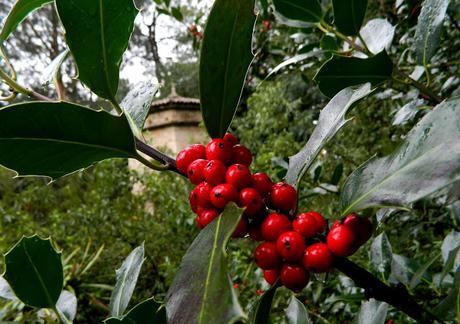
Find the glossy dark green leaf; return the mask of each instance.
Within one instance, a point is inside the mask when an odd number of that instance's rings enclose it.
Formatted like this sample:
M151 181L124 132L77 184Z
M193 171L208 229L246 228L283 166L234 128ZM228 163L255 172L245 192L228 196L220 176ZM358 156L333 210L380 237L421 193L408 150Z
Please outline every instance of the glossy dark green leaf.
M252 37L256 17L254 13L254 0L216 0L209 16L205 30L200 59L200 94L202 114L207 131L211 137L223 137L231 123L239 103L248 70L253 59L252 46Z
M392 26L386 19L376 18L378 19L373 19L367 22L365 26L361 29L360 34L370 52L376 54L389 49L392 43L394 37L395 31L395 26ZM356 42L360 45L362 45L361 41L359 38Z
M436 307L432 309L432 313L438 317L445 320L453 320L457 316L458 320L458 315L457 313L459 308L460 302L460 269L457 270L455 275L453 287L449 290L448 294Z
M171 13L174 18L179 21L183 21L183 15L179 7L172 7L171 9Z
M422 278L427 275L427 272L430 267L439 259L440 255L436 255L438 256L433 257L416 271L413 276L409 284L410 289L414 289L421 281Z
M275 295L278 288L278 285L275 284L262 295L256 302L253 306L251 310L249 315L249 319L248 324L265 324L270 322L270 313L272 305L273 299Z
M45 176L57 178L89 166L99 161L110 158L123 158L136 157L134 139L126 118L114 116L102 111L95 111L78 105L62 102L34 102L7 106L0 111L0 164L17 172L22 176L30 175Z
M414 47L417 57L418 64L428 64L438 47L443 23L449 2L449 0L424 0L421 11L419 15L416 29Z
M333 37L329 35L324 35L321 39L320 43L320 47L324 50L327 51L336 51L338 48L338 44L336 38Z
M135 18L138 12L132 0L80 0L76 1L62 0L55 0L57 10L65 31L66 41L73 56L78 69L78 78L96 94L103 98L114 101L118 88L120 66L123 54L127 48L129 39L133 29Z
M65 318L68 321L72 321L75 319L77 312L77 300L76 296L72 293L66 290L63 290L57 302L56 307L57 310L59 314L57 315L61 318Z
M51 243L50 239L42 239L36 236L22 238L5 256L5 264L6 268L4 278L7 280L15 294L22 302L30 306L41 308L54 308L61 294L63 287L63 268L60 253L56 252Z
M307 143L302 150L295 155L290 157L289 162L289 168L286 177L286 181L291 184L297 186L301 179L312 164L316 157L329 140L331 140L335 135L346 123L345 115L352 105L372 92L369 84L365 84L358 88L348 88L343 90L335 96L321 112L317 125L313 133Z
M408 134L401 146L390 155L382 158L374 158L365 163L352 173L344 185L341 195L342 215L346 215L352 212L375 206L386 206L393 207L404 206L408 207L414 202L439 190L460 179L460 121L458 117L460 110L460 99L455 99L440 104L423 118Z
M120 105L124 111L131 125L131 127L136 136L140 136L147 116L150 110L152 102L160 86L150 81L145 82L141 82L134 86L134 87L126 96L123 100Z
M333 185L337 185L339 182L343 174L343 163L339 163L334 170L333 174L331 177L330 183Z
M316 57L314 56L319 56L324 52L320 50L315 50L317 51L313 51L306 53L295 55L295 56L284 61L271 70L269 74L267 75L265 79L267 79L274 74L278 73L281 70L288 66L299 63L309 58Z
M134 249L123 262L120 268L116 270L116 275L117 281L111 295L109 307L111 316L118 317L122 315L126 309L132 296L144 259L144 246L142 245Z
M2 29L0 33L0 43L6 40L10 35L17 27L29 14L43 6L53 1L50 0L16 0L6 19L4 19L4 23Z
M165 308L161 306L161 304L155 301L153 297L142 302L129 311L126 315L121 318L115 318L113 317L106 320L105 323L110 324L166 324L166 315Z
M312 23L320 21L322 18L322 10L318 0L273 0L273 4L275 8L276 13L282 17L289 20L296 21Z
M441 248L441 253L443 261L444 267L443 265L443 270L441 276L441 283L446 275L451 271L457 269L460 265L460 233L455 231L451 231L444 239Z
M339 31L346 35L353 36L358 34L363 23L367 7L367 0L333 0L334 22L335 25Z
M423 102L423 100L418 99L414 99L400 108L393 118L392 125L403 125L405 124L411 120L417 115L418 111L417 106L420 106Z
M374 299L371 299L362 303L358 317L358 324L384 324L387 315L388 309L388 303L378 301Z
M331 98L341 90L347 87L369 82L374 86L377 86L390 78L393 70L393 63L384 50L373 57L365 59L351 57L334 56L322 66L314 78L318 85L322 93Z
M307 310L304 304L297 298L293 295L292 296L288 306L286 310L286 315L289 324L308 324L312 323Z
M408 258L404 256L396 254L392 255L391 273L389 281L393 283L401 283L408 286L413 276L420 267L415 261Z
M166 297L166 305L169 323L198 323L202 324L215 323L228 323L245 316L235 294L231 280L228 273L226 246L229 239L240 219L242 211L233 205L227 207L223 214L202 230L189 248L182 260L180 267Z
M390 243L387 237L383 232L373 240L371 247L370 254L370 259L372 267L375 271L379 273L386 282L390 276L393 256L392 255L392 248Z
M45 69L41 78L41 82L44 86L52 82L55 78L58 73L61 66L67 57L69 52L69 50L65 50L62 52L52 60L50 64Z

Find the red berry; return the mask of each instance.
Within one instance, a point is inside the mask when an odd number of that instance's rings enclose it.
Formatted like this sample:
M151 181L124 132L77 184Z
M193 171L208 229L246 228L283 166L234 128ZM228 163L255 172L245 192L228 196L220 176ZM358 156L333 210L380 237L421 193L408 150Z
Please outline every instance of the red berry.
M301 213L295 218L293 222L293 226L294 230L306 238L310 238L315 236L319 231L320 226L318 224L315 217L310 213Z
M256 295L260 296L264 294L265 291L260 289L257 289L255 293L256 293Z
M281 234L278 238L276 244L279 255L287 261L296 262L301 260L305 250L305 245L304 238L298 233L294 231L290 231Z
M260 227L252 227L251 229L250 227L249 234L250 238L254 240L259 242L264 240Z
M305 251L303 259L303 264L306 269L312 271L320 273L322 272L326 272L330 270L332 266L334 258L331 252L328 247L325 243L315 243L308 247Z
M195 221L195 223L198 229L199 228L201 230L203 228L200 222L200 220L199 216L196 216Z
M218 211L214 209L207 209L203 211L202 211L198 217L198 221L202 228L206 227L209 224L216 218L219 216L219 211Z
M260 172L261 173L256 173L252 175L252 185L261 195L265 196L269 194L273 185L273 184L269 177L264 173Z
M203 175L206 181L207 182L212 185L217 185L225 182L226 167L224 163L218 160L209 160L205 167L204 166Z
M201 206L205 208L207 207L211 207L212 205L210 199L210 194L212 189L211 185L205 182L203 182L198 185L195 188L191 193L189 198L193 209L193 205L197 206Z
M268 284L272 285L275 284L278 279L279 275L279 270L277 269L272 269L268 270L263 270L263 275Z
M242 190L241 190L239 195L239 199L238 203L240 207L245 207L245 214L248 216L255 216L264 206L263 200L261 196L258 191L252 188L246 188Z
M204 181L204 177L203 173L204 169L208 161L203 159L197 159L190 164L187 169L187 175L189 179L192 183L196 185Z
M238 198L238 194L235 187L233 185L225 183L226 184L222 184L218 185L211 190L210 198L211 202L215 207L219 208L223 208L230 202L235 202Z
M199 144L195 144L190 146L179 152L176 158L176 165L178 170L183 174L187 174L187 169L190 164L194 161L198 159L205 159L206 157L206 150L204 146L204 145Z
M242 145L235 145L232 149L232 164L241 164L245 165L249 167L251 165L252 161L252 155L249 149Z
M225 141L222 139L213 139L207 144L206 149L206 156L208 160L219 160L224 163L227 164L231 161L232 155L232 146L229 142Z
M356 243L355 236L352 230L347 226L342 224L330 230L327 236L327 245L329 249L333 254L341 257L345 257L353 254L356 250Z
M223 140L228 142L233 146L238 144L239 142L238 138L233 134L229 133L226 133L223 138Z
M287 288L295 292L299 292L308 284L309 280L309 275L307 271L302 267L298 265L286 264L281 268L280 278L283 285Z
M373 226L369 218L365 217L360 217L353 213L344 218L343 224L351 228L355 235L356 239L356 244L361 245L368 241L372 235L373 230Z
M313 211L308 212L314 217L319 227L318 230L319 234L320 233L324 232L327 228L327 222L321 214Z
M248 232L248 227L249 227L247 219L243 218L241 218L234 231L232 235L233 238L241 238L245 236Z
M269 242L264 242L257 246L254 253L255 262L262 270L274 269L278 267L281 261L281 259L277 252L275 243Z
M230 166L227 170L225 178L226 178L226 182L231 184L233 185L238 189L242 189L250 186L251 182L251 175L249 170L247 166L240 164L235 164Z
M262 222L261 227L262 234L265 240L270 241L276 241L279 236L283 233L291 230L291 223L288 218L288 217L282 214L274 213L268 215L266 219Z
M280 182L272 186L270 194L270 198L271 204L275 209L285 211L290 211L296 207L297 199L297 193L295 189L290 185L286 183Z
M330 230L331 230L341 225L343 223L339 220L338 220L334 222L330 228Z

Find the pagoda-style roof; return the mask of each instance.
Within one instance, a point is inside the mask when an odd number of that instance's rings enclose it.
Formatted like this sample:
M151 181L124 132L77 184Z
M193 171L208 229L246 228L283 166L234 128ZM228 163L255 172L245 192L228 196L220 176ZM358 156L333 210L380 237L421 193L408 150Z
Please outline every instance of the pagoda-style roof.
M171 93L168 97L158 100L153 102L151 106L150 113L153 113L154 111L171 109L175 109L182 110L180 109L191 110L200 110L200 100L195 98L191 98L185 97L178 95L174 86L172 86Z

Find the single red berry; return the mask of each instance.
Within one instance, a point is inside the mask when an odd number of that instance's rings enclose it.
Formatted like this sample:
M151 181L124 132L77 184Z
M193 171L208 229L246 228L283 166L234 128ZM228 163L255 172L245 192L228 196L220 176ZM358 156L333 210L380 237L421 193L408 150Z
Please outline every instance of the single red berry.
M238 289L239 288L239 284L238 283L234 283L233 286L234 289Z
M200 213L198 217L198 221L202 228L206 227L209 224L216 218L219 216L219 211L218 211L214 209L206 209Z
M309 273L302 267L298 265L290 264L284 264L281 270L280 275L281 283L287 288L295 292L299 292L308 284L309 280Z
M342 223L340 220L338 220L334 222L330 228L330 230L331 230L343 224Z
M224 163L222 161L216 160L209 160L205 167L204 166L203 175L206 181L207 182L212 185L217 185L225 182L226 167Z
M311 271L320 273L323 272L327 272L331 269L334 260L334 256L328 248L327 244L323 243L316 243L307 247L304 254L303 260L303 264L306 269Z
M189 203L191 208L194 213L198 214L197 210L199 205L198 204L198 197L195 189L191 191L189 195Z
M276 243L278 254L287 261L294 262L300 261L303 256L305 248L305 244L304 239L300 234L294 231L288 231L290 232L285 232L281 234L278 238Z
M270 241L276 241L279 236L283 233L291 230L291 223L288 218L288 217L282 214L277 213L273 213L268 215L266 219L262 222L261 227L262 234L265 240Z
M210 198L211 202L215 207L219 208L223 208L230 202L236 202L238 198L238 194L235 187L234 186L230 184L224 183L225 184L220 184L215 187L211 190Z
M223 138L223 140L228 142L232 146L237 145L239 142L238 138L233 134L229 133L226 133Z
M353 254L357 249L355 236L352 230L347 226L342 224L330 230L327 236L327 245L329 249L334 255L342 257L346 257Z
M240 164L235 164L230 166L227 170L225 178L227 183L229 183L235 186L238 190L241 189L248 187L251 185L251 175L249 170L247 166Z
M324 232L327 228L327 222L323 216L319 213L312 211L311 211L307 213L309 213L314 217L319 227L318 230L319 234L320 233Z
M249 229L249 235L252 240L260 242L264 240L260 227L253 227Z
M190 164L194 161L198 159L205 159L206 157L206 150L204 146L204 145L199 144L195 144L190 146L179 152L176 158L176 165L178 170L183 174L187 174L187 169Z
M210 199L210 194L212 189L211 185L205 182L203 182L198 185L193 190L190 195L190 199L191 205L201 206L205 208L213 206L212 205Z
M294 230L306 238L310 238L315 236L319 231L320 226L318 224L315 217L310 213L300 213L293 221L293 226Z
M261 173L256 173L252 175L252 185L261 195L265 196L269 194L273 185L273 184L269 177L264 173L260 172Z
M207 209L208 206L202 207L204 206L198 205L197 205L194 211L196 213L194 214L200 215L203 211Z
M241 190L239 196L238 205L243 208L244 206L245 210L245 214L248 216L255 216L264 206L263 200L261 196L258 191L252 188L244 188L246 189Z
M200 230L203 229L202 225L201 225L199 216L197 215L195 219L195 223L198 229L199 228Z
M249 149L242 145L235 145L232 149L232 164L241 164L245 165L249 167L251 165L252 161L252 154Z
M227 164L231 161L232 155L232 145L227 141L222 140L224 139L213 139L207 144L206 149L206 156L208 160L219 160L225 164Z
M243 218L241 218L234 231L232 235L232 238L243 238L248 232L248 227L249 227L247 219Z
M297 193L294 187L284 182L280 182L272 186L270 194L270 198L271 204L275 209L285 211L290 211L296 207L297 199Z
M256 293L256 295L260 296L264 294L265 291L260 289L257 289L255 293Z
M257 266L264 270L273 269L277 268L281 261L281 259L276 249L276 244L269 242L264 242L257 246L254 253L255 263L256 261Z
M263 274L264 278L267 282L267 283L271 285L275 284L279 277L279 269L272 269L268 270L263 270Z
M203 174L204 168L208 162L207 160L201 159L197 159L190 164L187 169L187 175L189 179L192 183L196 185L204 181L204 176Z
M351 228L355 235L356 239L356 245L362 245L369 240L372 235L373 230L373 226L371 221L366 217L360 217L356 214L352 213L344 219L343 224Z

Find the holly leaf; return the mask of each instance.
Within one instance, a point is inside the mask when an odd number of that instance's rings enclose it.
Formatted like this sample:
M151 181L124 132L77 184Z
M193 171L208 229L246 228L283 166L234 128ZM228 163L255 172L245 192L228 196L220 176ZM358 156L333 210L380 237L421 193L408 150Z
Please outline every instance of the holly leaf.
M273 3L276 14L286 20L311 23L318 22L322 19L322 10L320 5L317 0L273 0Z
M458 115L460 108L460 98L438 104L432 112L425 116L407 135L401 146L388 156L381 158L373 158L355 170L345 182L341 195L342 215L346 215L353 211L361 210L366 208L379 206L396 207L410 207L410 204L439 190L460 179L460 128L458 122Z
M166 324L166 315L165 308L159 303L154 300L154 298L151 298L144 301L137 305L132 309L124 316L120 318L113 317L106 320L105 321L106 324L140 324L149 323L162 324Z
M386 281L390 278L393 257L392 254L392 248L390 243L387 237L383 232L374 239L371 245L370 255L370 259L372 267L375 271L381 274L382 278Z
M341 91L333 98L321 112L317 125L307 143L302 150L295 155L289 158L289 167L286 177L286 181L292 185L298 186L301 180L321 150L347 122L345 115L352 105L372 92L370 84L366 84L356 88L348 88Z
M342 33L349 36L353 36L358 34L363 23L367 7L367 0L332 0L334 15L334 23L338 30Z
M66 49L53 59L50 64L46 67L41 78L41 81L42 85L47 85L53 81L58 73L61 66L67 57L70 50Z
M384 50L382 52L370 58L364 59L352 57L344 57L335 55L322 66L314 78L318 85L322 93L331 98L341 90L347 87L369 82L373 86L377 86L390 78L393 71L393 63Z
M257 300L251 309L249 316L249 319L248 324L270 323L270 313L272 305L273 299L279 286L276 284L274 284Z
M252 52L252 36L256 17L254 13L254 0L216 0L209 16L204 35L200 59L200 91L201 107L204 123L210 136L214 138L223 136L226 132L232 121L239 103L248 70L254 56Z
M132 0L80 0L76 1L60 0L55 0L56 7L61 21L64 27L66 40L78 68L78 78L91 90L99 96L114 102L118 87L120 66L123 54L127 48L129 39L133 29L135 18L138 12Z
M289 324L308 324L312 323L307 310L305 306L298 298L293 295L292 295L288 306L286 310L286 315Z
M12 32L14 32L18 25L30 14L34 11L47 4L52 2L52 0L17 0L14 4L8 15L4 21L3 27L0 33L0 43L8 39Z
M227 323L245 317L234 291L232 283L228 273L226 246L230 237L237 225L241 217L242 211L231 204L224 210L223 214L202 230L189 248L182 260L180 267L166 297L166 305L168 316L168 322L175 323Z
M358 317L358 324L384 324L387 315L388 309L388 304L384 302L380 302L372 298L370 300L362 303Z
M63 268L60 254L52 246L50 239L42 239L36 236L24 237L5 255L5 272L4 277L8 282L17 297L25 304L33 307L42 308L54 308L61 294L63 287Z
M374 54L376 54L389 49L393 40L395 32L395 26L393 26L385 19L377 18L379 19L373 19L367 22L365 26L361 29L360 34L366 44L368 49ZM362 45L362 41L358 39L357 44Z
M68 320L68 321L72 321L75 319L77 311L77 300L76 296L72 293L66 290L63 290L57 302L56 307L56 308L60 314L59 313L60 318L64 318Z
M7 106L0 111L0 164L15 171L21 176L45 176L55 179L87 167L99 161L110 158L136 158L137 155L133 136L126 118L114 116L102 111L96 111L74 104L63 102L31 102Z

